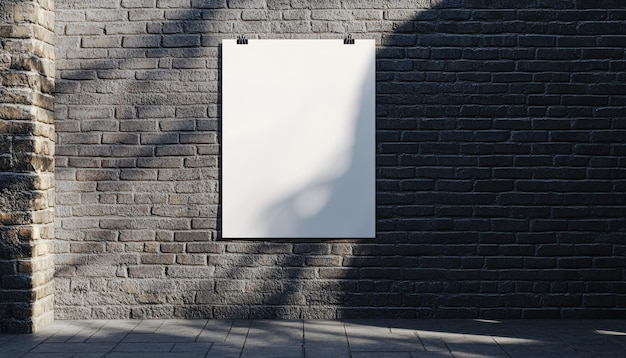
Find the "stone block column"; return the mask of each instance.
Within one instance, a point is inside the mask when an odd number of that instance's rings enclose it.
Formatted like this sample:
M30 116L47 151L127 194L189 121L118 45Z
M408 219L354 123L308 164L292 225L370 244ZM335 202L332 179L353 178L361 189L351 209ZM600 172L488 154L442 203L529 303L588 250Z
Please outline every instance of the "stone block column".
M53 319L53 281L54 267L52 254L54 209L54 124L53 120L54 62L54 0L0 0L0 7L0 332L33 333Z

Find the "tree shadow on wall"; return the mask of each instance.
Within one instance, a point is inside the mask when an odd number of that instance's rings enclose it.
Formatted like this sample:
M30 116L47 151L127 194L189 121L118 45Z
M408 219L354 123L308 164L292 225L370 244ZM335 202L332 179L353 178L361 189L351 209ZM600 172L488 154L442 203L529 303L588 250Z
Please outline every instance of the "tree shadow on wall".
M587 223L601 220L603 204L622 212L624 192L613 193L608 184L601 187L582 182L599 162L597 157L610 156L621 144L609 135L610 129L623 133L623 124L618 124L605 107L623 101L623 95L610 89L611 85L589 85L598 81L612 82L619 70L609 63L624 56L620 49L598 50L598 46L614 47L609 38L597 45L597 32L586 21L612 18L605 5L579 1L517 3L505 1L487 5L480 1L443 1L384 36L377 58L377 240L356 243L342 262L358 280L356 291L345 290L338 315L346 317L501 317L517 318L578 316L597 317L620 317L625 313L584 306L580 294L572 294L573 302L553 295L550 287L561 282L582 286L591 279L585 270L568 270L556 265L556 257L587 256L581 251L574 253L573 245L581 242L606 245L607 250L592 255L612 257L611 245L618 245L624 232L626 221L611 215L610 223L591 230ZM622 170L611 170L591 177L607 179L625 176ZM620 270L606 269L607 284L620 279ZM587 136L592 129L602 129L594 136Z
M197 8L152 8L119 8L119 2L103 2L97 5L68 2L57 5L64 10L87 9L89 24L77 30L67 21L68 35L61 37L58 57L66 59L58 74L57 102L59 163L58 176L60 217L57 232L59 251L56 256L59 292L56 305L62 308L61 318L130 318L183 317L188 315L184 306L194 304L196 292L214 291L213 267L206 267L207 254L215 252L215 247L201 246L215 238L218 201L218 120L218 50L214 40L208 34L214 27L212 4L197 3ZM194 311L193 316L212 317L210 309ZM84 31L92 36L73 37L71 31ZM160 14L161 20L150 21L151 12ZM81 59L81 69L73 67L73 59ZM102 7L100 13L94 6Z
M172 9L162 22L145 22L148 33L136 38L132 24L115 20L117 13L101 3L103 18L93 9L89 26L79 29L92 34L81 39L67 35L61 39L58 57L66 59L58 73L57 102L59 222L57 229L57 317L63 319L97 318L222 317L297 317L300 313L288 306L305 304L299 281L314 278L313 268L305 268L309 253L324 248L286 243L238 243L218 242L218 175L219 41L245 31L245 24L233 24L220 19L221 9L211 9L209 3L197 3L201 9ZM60 3L62 9L88 9L94 4ZM117 9L141 16L142 9ZM80 69L73 67L73 59L81 59ZM106 58L89 59L105 52Z
M443 1L384 35L377 56L377 238L371 242L352 242L349 254L343 254L330 282L350 283L334 293L338 317L498 317L518 318L549 317L622 317L624 312L584 304L582 293L569 295L572 300L554 294L553 286L566 282L573 286L589 284L592 274L583 264L572 271L557 264L562 258L583 260L590 254L575 250L574 244L583 242L604 247L591 255L610 259L623 237L626 221L615 212L623 212L624 191L614 192L610 183L584 183L584 179L609 180L625 177L622 169L600 167L617 163L613 153L622 145L610 132L623 133L623 125L615 121L624 96L612 86L620 70L613 61L623 60L624 54L610 38L597 40L599 23L592 25L588 22L617 19L603 5L582 1L565 1L553 4L503 2L487 5L480 1ZM294 220L300 230L323 224L322 215ZM341 192L351 180L350 171L326 184ZM605 284L611 285L622 276L620 268L603 268ZM294 201L310 187L277 204L276 211L293 211Z

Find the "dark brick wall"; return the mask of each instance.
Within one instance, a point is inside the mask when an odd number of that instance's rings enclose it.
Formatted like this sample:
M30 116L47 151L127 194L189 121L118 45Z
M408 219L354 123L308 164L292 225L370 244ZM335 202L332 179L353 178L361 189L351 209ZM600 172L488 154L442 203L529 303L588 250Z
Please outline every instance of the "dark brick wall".
M238 317L332 318L337 317L484 317L488 318L587 317L622 318L626 316L626 155L625 84L626 5L619 1L481 1L264 1L115 0L79 3L60 0L57 5L57 89L55 115L57 122L57 318ZM273 242L235 242L219 240L219 42L242 33L251 38L340 38L349 32L357 38L375 38L377 45L377 238L369 241Z
M625 300L625 195L623 181L626 176L626 122L622 115L626 101L624 86L624 12L605 2L524 2L497 2L496 6L484 6L483 2L445 2L398 28L379 55L378 119L378 168L379 240L386 244L360 245L357 251L360 266L398 266L393 277L400 277L411 288L411 294L395 293L399 306L412 301L418 308L416 315L540 317L623 316ZM384 271L375 268L362 268L360 277L374 279Z
M399 27L383 44L378 60L378 242L355 247L354 266L360 266L360 279L387 286L380 295L367 295L370 305L408 306L417 310L402 310L407 316L606 317L624 317L625 298L626 158L626 122L623 117L626 101L624 55L626 6L600 1L516 2L444 1L433 11L426 12ZM392 288L402 282L409 292Z

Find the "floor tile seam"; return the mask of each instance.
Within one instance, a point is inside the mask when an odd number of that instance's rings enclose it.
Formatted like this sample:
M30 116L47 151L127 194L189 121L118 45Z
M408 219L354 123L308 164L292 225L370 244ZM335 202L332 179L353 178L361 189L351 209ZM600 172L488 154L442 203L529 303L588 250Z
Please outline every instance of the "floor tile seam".
M46 338L41 341L44 342L51 338L55 335L62 331L62 328L60 327L53 332L55 333L50 333ZM75 332L71 333L70 332L71 336L67 338L62 342L64 343L68 341L78 334L84 327L83 327L77 331L73 331Z
M163 325L164 324L164 320L159 320L159 324L158 325L154 330L153 334L157 334L157 333Z
M345 340L346 340L348 353L348 358L352 358L352 350L350 344L350 342L345 320L341 320L341 324L343 328Z
M445 348L450 354L453 358L454 356L453 351L449 344L444 340L442 339L436 338L433 340L441 342Z
M415 335L422 347L425 352L427 351L426 347L424 343L417 330L413 330L413 334Z
M300 336L301 340L300 351L300 358L305 358L306 354L305 347L305 324L303 319L301 319L299 320L301 332Z
M56 334L60 332L62 329L62 327L57 327L59 328L55 328L55 330L51 332L48 332L45 336L41 338L39 342L36 346L32 347L33 349L40 344L45 342ZM21 334L15 334L14 336L2 343L7 343L11 342L16 339L20 339L18 338L25 336ZM60 343L65 343L66 341L70 339L78 333L73 333L75 334L71 337ZM36 333L31 336L35 337L39 334Z
M71 337L67 339L64 343L86 343L87 340L92 337L95 333L101 331L102 327L106 326L108 322L105 320L93 320L95 321L91 321L84 326L80 331L76 333ZM69 342L71 339L81 334L81 332L86 331L86 329L88 333L88 329L96 329L86 338L85 338L78 342ZM94 328L97 327L97 329Z
M225 343L227 340L233 329L235 325L235 320L232 320L230 323L230 327L229 327L227 332L222 343Z
M44 343L47 338L50 338L48 337L45 339L40 340L37 344L33 346L29 349L23 353L18 356L18 358L26 355L29 353L34 353L36 352L31 352L35 349ZM64 341L63 343L65 343Z
M553 337L558 341L565 345L567 347L571 349L581 358L585 358L585 356L579 352L576 348L567 341L557 334L552 334Z
M196 336L195 335L194 342L197 342L199 338L205 330L208 324L209 320L207 319L206 319L202 328Z
M94 333L82 342L84 343L89 343L88 341L101 331L107 326L108 322L99 327L97 331L93 332ZM118 340L121 342L128 334L128 330L122 339ZM138 323L132 328L134 329L140 323ZM131 330L132 332L132 329Z
M242 345L240 351L239 358L242 358L243 356L243 351L244 353L246 343L248 338L249 332L250 334L250 329L252 325L253 320L249 320L248 322L248 326L247 328L245 337ZM232 325L231 328L232 330ZM229 333L230 335L230 330ZM233 324L234 326L234 323Z
M130 333L131 333L144 321L141 319L126 319L122 320L110 320L107 324L103 325L101 329L105 327L108 327L108 324L112 322L123 322L128 323L132 322L133 326L129 329L123 328L120 330L127 330L129 334Z
M393 335L393 333L391 325L391 320L389 319L385 319L384 321L388 331L390 335Z
M211 343L211 346L207 350L202 357L203 358L207 358L209 353L211 350L213 346L213 343Z
M491 339L500 349L502 351L510 358L513 358L511 354L496 340L494 336L490 334L489 336Z
M574 346L565 341L563 341L567 347L574 351L577 355L577 356L581 358L585 358L585 355L581 354Z
M138 320L138 321L132 329L128 330L126 330L126 332L121 339L117 341L113 347L103 355L103 357L107 357L110 354L115 351L115 350L121 343L123 341L127 338L129 334L133 332L144 320L142 319L143 320Z

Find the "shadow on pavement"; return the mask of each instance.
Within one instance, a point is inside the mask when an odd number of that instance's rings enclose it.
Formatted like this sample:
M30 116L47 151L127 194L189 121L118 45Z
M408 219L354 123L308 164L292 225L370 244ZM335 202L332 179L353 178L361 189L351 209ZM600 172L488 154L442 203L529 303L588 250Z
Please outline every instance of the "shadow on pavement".
M299 358L306 357L350 357L354 358L381 357L622 357L626 346L626 331L622 321L612 320L579 321L549 320L500 321L490 320L372 320L333 321L305 320L118 320L56 321L42 332L32 335L0 334L0 346L3 356L24 357L235 357Z

